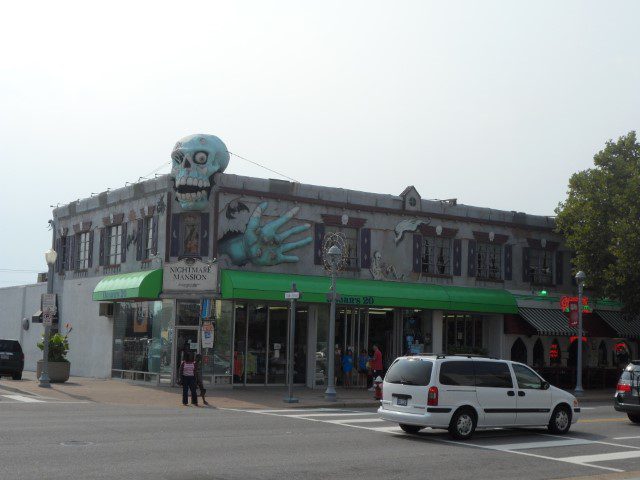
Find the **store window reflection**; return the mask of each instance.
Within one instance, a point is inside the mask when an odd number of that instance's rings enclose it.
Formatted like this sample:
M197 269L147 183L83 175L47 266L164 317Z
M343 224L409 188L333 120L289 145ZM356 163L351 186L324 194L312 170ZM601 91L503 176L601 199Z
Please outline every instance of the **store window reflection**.
M446 353L451 354L460 353L487 354L483 347L483 333L482 316L478 315L460 314L445 314L443 317L443 348Z

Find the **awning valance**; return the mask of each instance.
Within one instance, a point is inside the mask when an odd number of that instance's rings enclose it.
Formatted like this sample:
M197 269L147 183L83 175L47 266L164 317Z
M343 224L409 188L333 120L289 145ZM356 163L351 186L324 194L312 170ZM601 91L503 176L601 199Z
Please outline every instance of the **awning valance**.
M162 269L136 272L107 276L100 281L95 288L92 297L94 301L112 301L135 300L150 300L157 299L162 289Z
M634 316L629 319L625 318L620 311L600 310L598 309L593 311L597 315L614 330L619 337L628 338L640 338L640 317Z
M341 297L338 303L366 307L392 307L413 308L490 313L518 313L514 297L507 291L500 289L463 288L419 283L395 282L338 278L336 282L336 288ZM264 273L229 270L223 270L221 274L221 294L224 299L237 299L271 301L284 301L284 293L290 291L292 282L296 283L297 290L301 292L301 301L308 303L327 303L331 281L329 277Z
M521 307L518 309L521 317L528 323L541 335L547 335L570 336L577 335L577 329L569 326L567 316L559 309L546 309Z

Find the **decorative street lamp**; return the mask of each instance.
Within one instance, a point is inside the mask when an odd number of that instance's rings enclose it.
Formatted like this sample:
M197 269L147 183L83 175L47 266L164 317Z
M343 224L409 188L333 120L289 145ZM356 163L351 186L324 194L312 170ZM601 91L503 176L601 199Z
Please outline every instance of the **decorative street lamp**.
M336 401L335 378L335 352L333 351L335 347L335 314L337 297L336 286L336 271L342 259L342 252L340 248L334 244L328 250L326 254L327 260L330 267L331 278L330 301L330 319L327 346L328 364L328 381L327 388L325 392L325 398L330 401Z
M49 351L50 331L51 327L49 323L45 323L43 358L43 362L42 371L39 380L39 387L50 388L50 379L48 373L48 361ZM47 285L47 294L53 294L53 284L54 268L57 258L57 251L50 249L45 252L45 259L48 266Z
M586 274L582 271L578 271L575 277L578 287L578 323L577 356L577 375L575 391L576 395L580 395L583 393L582 380L582 359L583 347L582 343L583 331L583 310L582 301L584 282L586 278Z

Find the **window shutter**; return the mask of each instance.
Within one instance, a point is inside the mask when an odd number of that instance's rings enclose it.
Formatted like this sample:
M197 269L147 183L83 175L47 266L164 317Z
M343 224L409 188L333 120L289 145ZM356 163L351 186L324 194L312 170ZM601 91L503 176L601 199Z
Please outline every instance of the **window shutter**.
M55 244L55 249L58 254L55 264L55 272L59 274L61 273L62 269L62 249L61 247L63 239L64 238L60 237L56 239Z
M159 216L157 215L153 217L152 240L152 249L151 253L155 255L157 255L158 251L158 226Z
M453 276L461 276L461 257L462 243L461 239L453 239Z
M529 270L530 266L530 247L523 247L522 252L522 281L528 284L531 280L531 278Z
M477 255L477 248L475 240L468 240L468 277L476 277Z
M171 236L170 243L171 241L170 255L173 257L178 257L180 249L180 214L172 214L171 227Z
M422 261L423 243L423 239L422 235L418 234L413 234L413 240L412 271L415 273L421 273L422 269Z
M92 268L93 260L94 235L94 231L93 230L89 232L89 236L88 255L88 268Z
M314 226L314 265L323 265L323 244L325 232L325 225L317 222Z
M69 238L70 238L69 249L69 270L75 270L76 268L76 235L70 235Z
M512 281L512 245L504 245L504 261L505 281Z
M100 229L99 248L99 266L104 266L105 264L106 230L106 228L102 228Z
M145 227L144 229L145 219L137 219L136 246L136 260L139 261L143 260L144 254L144 250L145 246L144 244L146 239L144 233L145 235Z
M200 255L203 257L207 257L209 254L209 213L201 213L200 217L200 233L201 231L200 240Z
M367 269L371 267L371 230L368 228L362 228L360 231L360 251L361 255L360 264L360 268Z
M556 282L555 280L556 285L563 285L564 261L564 256L562 251L556 251L555 266Z
M123 222L122 224L121 241L121 263L125 263L126 261L127 243L127 222Z
M62 266L63 270L71 271L72 269L71 258L71 239L74 235L67 235L64 240L65 240L66 256L65 260Z

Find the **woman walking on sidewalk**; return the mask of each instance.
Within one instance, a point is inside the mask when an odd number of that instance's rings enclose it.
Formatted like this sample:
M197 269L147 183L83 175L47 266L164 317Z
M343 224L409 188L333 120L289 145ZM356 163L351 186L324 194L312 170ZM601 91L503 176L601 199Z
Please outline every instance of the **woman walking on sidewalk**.
M196 366L193 358L193 354L189 351L185 352L184 359L180 365L179 373L181 380L183 390L182 401L183 405L188 406L188 392L191 391L191 404L197 406L198 404L198 399L196 389Z

